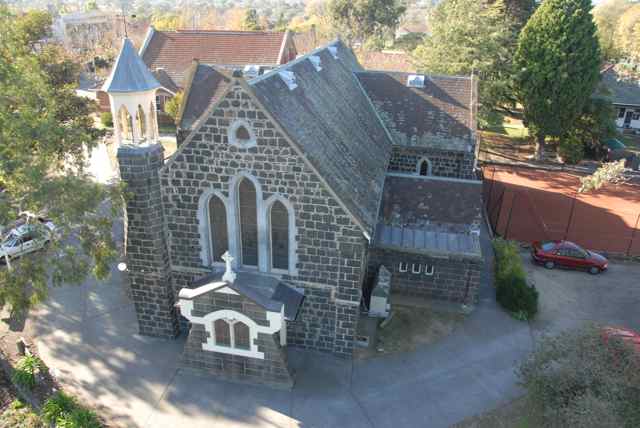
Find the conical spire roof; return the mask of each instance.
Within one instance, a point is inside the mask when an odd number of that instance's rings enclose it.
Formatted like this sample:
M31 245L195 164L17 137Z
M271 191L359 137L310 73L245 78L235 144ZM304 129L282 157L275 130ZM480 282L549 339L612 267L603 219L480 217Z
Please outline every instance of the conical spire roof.
M131 41L127 38L125 38L119 55L110 76L105 82L102 89L107 92L113 93L116 92L124 93L129 92L142 92L155 89L161 86L136 52Z

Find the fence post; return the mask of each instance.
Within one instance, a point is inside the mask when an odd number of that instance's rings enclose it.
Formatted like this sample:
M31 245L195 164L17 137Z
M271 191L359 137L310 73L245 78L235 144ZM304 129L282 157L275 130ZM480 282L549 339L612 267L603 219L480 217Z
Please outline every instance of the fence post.
M632 231L630 242L627 251L627 256L631 256L630 252L633 245L633 241L635 237L636 232L640 221L640 214L639 214L636 220L635 225Z

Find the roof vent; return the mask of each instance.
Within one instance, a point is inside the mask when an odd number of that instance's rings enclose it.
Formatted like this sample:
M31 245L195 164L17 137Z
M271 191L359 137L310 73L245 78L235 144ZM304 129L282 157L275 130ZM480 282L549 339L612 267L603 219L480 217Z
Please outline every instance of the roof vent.
M423 75L409 75L407 79L407 86L409 87L420 88L424 88L425 84L425 76Z
M297 87L295 74L293 72L286 70L282 70L284 71L279 71L278 73L280 77L288 87L290 89L288 90L293 90Z
M317 72L322 70L321 64L321 60L320 57L314 55L308 57L309 60L313 65Z
M246 65L243 70L243 73L245 77L249 79L257 77L260 73L260 66L258 65Z
M332 45L328 47L328 49L331 54L334 58L334 59L338 59L338 54L337 47L336 45Z

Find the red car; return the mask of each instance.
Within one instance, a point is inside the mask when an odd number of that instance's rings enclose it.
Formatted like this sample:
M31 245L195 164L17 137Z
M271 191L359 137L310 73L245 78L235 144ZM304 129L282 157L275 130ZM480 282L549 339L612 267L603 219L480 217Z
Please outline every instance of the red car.
M544 265L547 269L552 269L557 266L574 269L586 270L592 274L597 274L608 269L608 260L603 256L594 252L586 250L574 243L567 241L548 241L546 242L533 242L532 255L534 262Z

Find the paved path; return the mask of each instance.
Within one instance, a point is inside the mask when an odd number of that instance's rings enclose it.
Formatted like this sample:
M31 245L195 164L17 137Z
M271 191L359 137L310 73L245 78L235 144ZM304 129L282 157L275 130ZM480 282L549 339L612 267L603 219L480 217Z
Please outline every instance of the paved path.
M283 391L262 387L229 383L175 369L185 340L160 340L138 336L134 309L123 287L121 274L115 270L110 281L103 283L90 282L81 287L66 287L52 290L50 301L30 316L26 329L35 336L41 355L68 390L95 406L117 425L136 427L283 427L444 427L519 395L513 368L532 348L532 340L528 325L512 319L496 306L487 269L484 278L480 305L453 334L434 345L426 346L410 354L392 355L370 360L350 362L308 352L296 351L289 357L298 377L293 391Z

